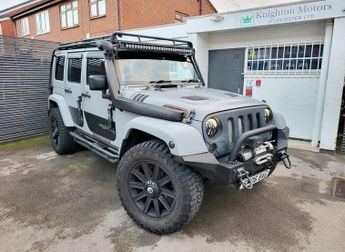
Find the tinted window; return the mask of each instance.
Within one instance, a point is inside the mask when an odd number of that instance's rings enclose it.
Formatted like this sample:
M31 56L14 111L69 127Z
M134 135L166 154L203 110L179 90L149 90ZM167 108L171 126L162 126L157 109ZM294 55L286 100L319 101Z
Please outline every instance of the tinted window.
M81 75L82 59L80 58L73 58L68 60L69 64L68 73L68 81L78 83L82 82L81 81Z
M105 75L104 60L105 59L89 58L87 60L87 83L89 83L89 76L92 75Z
M56 57L55 74L55 79L58 80L63 81L64 73L64 67L65 57L63 56L58 56L60 57Z

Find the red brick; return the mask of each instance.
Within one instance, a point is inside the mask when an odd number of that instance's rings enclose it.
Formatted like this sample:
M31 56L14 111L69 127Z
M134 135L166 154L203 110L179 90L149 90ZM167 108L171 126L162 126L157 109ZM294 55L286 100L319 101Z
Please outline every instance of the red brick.
M25 37L46 40L64 42L85 39L88 33L91 37L109 34L119 29L123 30L173 23L175 22L175 11L181 12L190 16L213 13L215 12L208 0L202 0L201 13L200 12L200 4L199 0L106 0L106 16L94 19L90 19L89 10L89 0L78 0L79 26L66 29L61 29L60 22L60 5L70 1L63 1L57 4L48 7L50 23L50 32L46 34L37 35L35 25L35 14L44 10L43 9L31 14L27 15L29 19L30 34ZM14 20L15 35L21 38L21 18ZM117 17L117 3L120 3L120 18ZM117 26L119 22L120 27Z

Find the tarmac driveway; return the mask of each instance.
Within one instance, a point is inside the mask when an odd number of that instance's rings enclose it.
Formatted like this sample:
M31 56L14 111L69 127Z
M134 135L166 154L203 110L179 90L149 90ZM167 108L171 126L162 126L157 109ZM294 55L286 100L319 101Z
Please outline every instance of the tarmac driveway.
M253 190L238 191L232 188L220 188L206 183L203 205L200 211L190 224L180 232L165 236L154 235L139 228L129 219L122 207L116 192L115 175L117 167L88 151L84 150L72 155L57 156L52 150L46 136L0 146L0 251L147 251L151 250L164 251L255 251L260 250L271 251L345 251L345 200L332 196L332 185L334 177L345 177L345 157L315 153L291 149L293 169L289 170L280 165L274 174L265 181L255 186Z

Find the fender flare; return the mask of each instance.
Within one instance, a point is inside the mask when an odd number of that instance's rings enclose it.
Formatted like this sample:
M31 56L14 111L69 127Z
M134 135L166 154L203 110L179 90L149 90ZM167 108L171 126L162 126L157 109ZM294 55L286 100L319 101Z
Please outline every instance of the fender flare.
M138 116L127 123L124 128L123 133L124 138L122 139L127 139L131 131L135 129L149 134L165 142L168 146L171 141L175 144L174 148L169 147L171 154L177 156L181 156L194 155L202 153L207 153L208 151L207 147L204 141L202 134L195 128L189 125L179 122L173 122L165 120L154 118L142 116Z
M73 127L74 125L74 123L69 109L63 96L57 94L53 94L48 97L48 111L50 108L50 102L52 101L56 103L59 109L61 115L63 119L64 125L67 127Z
M282 113L277 112L273 112L273 123L277 128L278 129L283 129L287 127L287 123L285 118Z

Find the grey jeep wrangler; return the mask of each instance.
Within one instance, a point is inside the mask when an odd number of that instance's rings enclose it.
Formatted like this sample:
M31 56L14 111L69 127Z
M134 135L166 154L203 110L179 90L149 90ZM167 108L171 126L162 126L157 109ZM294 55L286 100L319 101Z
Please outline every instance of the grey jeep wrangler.
M254 184L266 178L274 171L278 162L283 161L288 168L290 163L287 151L289 131L284 118L281 114L272 111L266 103L233 93L207 88L204 82L195 59L195 52L191 43L187 41L121 33L114 33L109 36L62 44L54 51L51 68L49 107L50 139L54 150L59 154L71 153L81 145L93 151L111 162L117 163L117 189L123 205L131 218L140 226L154 233L166 234L179 230L190 221L200 208L203 197L203 181L208 180L219 185L236 185L240 189L251 189Z

